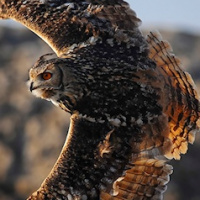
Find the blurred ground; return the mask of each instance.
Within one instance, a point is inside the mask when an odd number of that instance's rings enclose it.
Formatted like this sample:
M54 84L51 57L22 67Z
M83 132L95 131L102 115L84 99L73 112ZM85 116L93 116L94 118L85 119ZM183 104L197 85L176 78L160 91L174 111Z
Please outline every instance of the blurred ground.
M34 34L25 29L12 29L4 27L0 27L0 199L5 200L22 200L27 198L33 191L37 189L50 171L58 156L64 143L68 125L69 117L65 112L54 106L49 102L35 98L28 90L26 83L28 76L28 71L33 63L42 55L51 52L50 48ZM173 161L174 171L169 184L167 193L165 195L165 200L200 200L200 194L199 186L200 180L200 134L199 134L194 145L190 145L188 154L183 156L180 162ZM198 87L200 88L200 36L191 35L184 33L174 33L162 31L163 38L167 39L172 44L175 54L180 57L184 65L184 69L191 73Z

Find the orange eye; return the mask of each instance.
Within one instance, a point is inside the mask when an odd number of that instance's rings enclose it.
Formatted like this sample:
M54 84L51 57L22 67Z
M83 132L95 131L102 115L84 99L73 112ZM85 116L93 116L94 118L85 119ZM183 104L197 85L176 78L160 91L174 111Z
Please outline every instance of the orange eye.
M47 80L49 80L52 76L53 75L49 72L45 72L41 74L42 78L42 79Z

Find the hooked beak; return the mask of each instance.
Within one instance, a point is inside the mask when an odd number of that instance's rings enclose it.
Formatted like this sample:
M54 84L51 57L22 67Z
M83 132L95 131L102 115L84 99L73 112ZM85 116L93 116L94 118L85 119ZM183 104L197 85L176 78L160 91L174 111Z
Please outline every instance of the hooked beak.
M30 89L29 87L30 91L31 93L35 88L33 86L33 82L30 83Z
M34 90L38 88L37 86L34 86L34 82L31 82L29 79L27 82L27 85L31 93L33 90Z

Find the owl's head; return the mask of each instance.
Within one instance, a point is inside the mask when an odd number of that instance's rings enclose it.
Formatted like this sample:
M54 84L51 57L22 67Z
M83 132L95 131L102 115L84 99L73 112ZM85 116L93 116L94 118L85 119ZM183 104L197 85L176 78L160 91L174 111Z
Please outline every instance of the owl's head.
M41 57L34 66L30 69L29 74L29 78L28 85L30 89L30 90L35 96L51 101L56 105L59 105L59 100L63 98L64 96L68 97L76 95L76 91L79 91L79 84L77 84L77 79L73 76L73 72L69 69L71 69L70 65L67 65L67 59L55 58L49 58L49 56L53 56L51 54L47 54L47 55Z

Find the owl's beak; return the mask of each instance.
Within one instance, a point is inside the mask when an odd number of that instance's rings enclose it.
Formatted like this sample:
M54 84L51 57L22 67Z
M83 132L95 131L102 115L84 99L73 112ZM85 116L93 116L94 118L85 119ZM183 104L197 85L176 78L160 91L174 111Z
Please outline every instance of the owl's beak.
M34 88L33 87L33 82L30 83L30 88L29 88L31 92L32 92Z
M34 86L34 82L32 82L28 81L27 84L29 88L30 92L32 92L34 90L40 88L38 86Z

